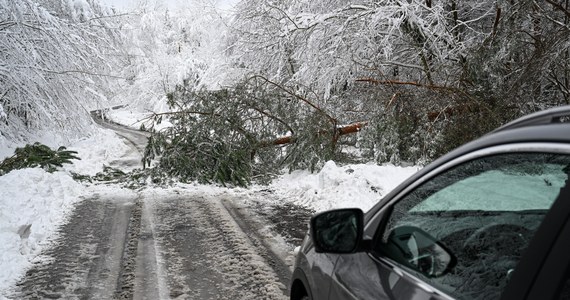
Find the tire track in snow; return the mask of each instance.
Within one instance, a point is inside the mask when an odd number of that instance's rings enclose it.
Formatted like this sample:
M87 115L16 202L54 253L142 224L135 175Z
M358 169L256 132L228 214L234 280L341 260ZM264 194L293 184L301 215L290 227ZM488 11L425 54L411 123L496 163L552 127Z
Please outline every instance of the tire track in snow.
M141 228L142 204L138 198L131 211L125 237L124 248L122 252L119 274L117 284L117 288L115 292L114 299L132 299L133 297L134 291L137 261L137 253Z
M251 216L246 214L241 208L237 207L229 199L225 199L220 202L232 217L233 219L240 228L242 232L248 232L247 236L249 240L258 250L259 255L268 263L279 278L280 282L286 283L290 280L292 273L290 268L281 257L272 251L272 247L260 233L261 228L253 222ZM288 290L286 287L281 290L288 295Z
M154 201L157 238L160 242L168 275L168 283L171 299L286 299L285 292L286 288L285 284L269 265L267 260L258 254L261 245L254 245L248 236L249 232L245 233L218 199L199 196L195 196L191 199L183 199L171 198Z
M43 259L30 269L17 285L17 289L13 297L19 299L111 299L115 296L120 273L127 273L122 271L121 260L128 239L129 231L135 229L132 225L130 230L128 226L135 200L129 197L116 199L99 199L95 197L80 202L66 224L61 227L51 247L42 254Z

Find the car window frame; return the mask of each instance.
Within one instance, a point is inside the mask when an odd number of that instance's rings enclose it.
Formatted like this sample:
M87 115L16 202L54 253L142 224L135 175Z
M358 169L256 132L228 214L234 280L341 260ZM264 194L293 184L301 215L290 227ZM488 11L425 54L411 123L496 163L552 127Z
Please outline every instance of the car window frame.
M403 188L389 199L382 199L380 206L365 224L364 237L372 237L372 244L377 243L385 230L394 205L424 183L457 166L478 159L502 154L517 153L546 153L570 155L570 144L558 143L536 142L538 143L517 143L493 146L472 151L442 163L432 169ZM388 266L398 273L412 280L427 291L444 296L450 299L454 298L425 281L419 276L400 267L398 263L377 253L369 252L369 256L376 261ZM511 295L517 295L518 299L524 299L520 296L529 294L536 278L532 276L524 276L523 272L519 271L513 277L504 289L501 299L514 299ZM557 233L543 229L545 223L553 223L545 221L552 214L548 213L536 232L543 234L539 239L551 244L558 238ZM550 251L551 247L542 251L536 249L536 237L533 237L529 244L529 248L534 245L532 253L533 259L544 261ZM525 272L540 273L540 266L530 266L524 262L528 261L529 254L525 252L521 257L520 262ZM551 207L560 202L557 198ZM570 204L566 206L570 213ZM517 270L522 269L517 264ZM527 288L520 288L522 286Z
M536 270L533 280L528 282L528 288L525 294L522 293L520 288L514 288L504 293L502 299L556 299L559 293L559 288L565 283L566 277L570 268L570 239L565 238L570 236L570 187L567 185L566 197L566 201L557 200L553 206L556 205L549 213L555 217L550 216L548 221L543 222L537 231L526 254L530 257L541 257L538 253L543 252L542 260L534 259L527 259L521 267L517 269L511 280L518 280L515 276L519 277L523 277L525 273L531 272L531 268L535 266ZM550 233L552 240L548 242L546 234Z

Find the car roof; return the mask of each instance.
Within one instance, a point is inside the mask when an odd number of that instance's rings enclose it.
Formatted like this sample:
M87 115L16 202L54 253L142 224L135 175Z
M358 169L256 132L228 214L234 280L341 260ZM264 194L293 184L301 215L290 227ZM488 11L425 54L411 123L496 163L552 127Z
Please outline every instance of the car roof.
M384 197L383 199L390 199L411 183L445 163L463 155L479 150L496 146L523 143L566 143L570 144L570 105L545 110L522 117L504 125L485 135L473 141L463 145L440 157L410 177ZM374 213L383 205L384 201L381 201L369 211Z
M568 122L570 115L570 104L565 106L555 107L530 114L517 119L504 125L493 131L493 132L504 131L504 130L518 128L535 125L543 125L555 123L561 123Z

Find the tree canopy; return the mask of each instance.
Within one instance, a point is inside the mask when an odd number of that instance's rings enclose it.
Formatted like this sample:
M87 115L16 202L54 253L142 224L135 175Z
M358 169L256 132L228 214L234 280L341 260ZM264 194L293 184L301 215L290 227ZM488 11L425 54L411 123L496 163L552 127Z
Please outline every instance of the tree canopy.
M23 142L39 131L50 131L61 136L80 136L91 123L88 110L108 105L107 98L112 91L111 79L117 62L115 54L119 52L120 35L112 18L108 18L113 12L103 8L94 0L73 1L55 0L34 1L30 0L0 1L0 107L1 114L0 130L4 139Z
M5 1L0 29L3 60L0 69L1 90L0 120L4 120L2 129L52 125L70 116L61 110L70 107L77 113L95 98L123 99L129 105L155 111L154 124L167 120L173 125L165 129L144 128L153 132L145 158L146 164L157 158L157 169L186 180L220 181L246 185L252 178L268 177L282 169L318 169L326 160L407 163L424 163L521 115L548 107L569 103L570 73L569 69L570 15L568 3L551 0L539 3L534 1L379 0L330 1L286 0L241 0L232 11L220 11L204 0L171 12L153 1L140 1L137 9L120 18L106 18L115 12L105 11L92 1L26 0L15 3ZM103 73L122 78L113 94L105 92L109 86Z

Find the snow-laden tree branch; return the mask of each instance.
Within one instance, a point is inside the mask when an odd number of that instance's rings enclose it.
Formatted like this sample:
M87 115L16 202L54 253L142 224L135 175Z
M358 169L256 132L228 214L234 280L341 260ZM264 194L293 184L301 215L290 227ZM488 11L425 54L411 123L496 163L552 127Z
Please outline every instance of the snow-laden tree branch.
M72 136L84 131L91 122L88 115L88 110L104 104L97 102L105 101L105 94L109 95L109 78L118 78L113 73L112 66L115 60L109 55L117 52L119 37L117 32L113 30L114 24L109 23L103 18L106 13L95 1L83 1L71 2L59 0L41 1L24 0L20 1L3 1L0 13L1 24L0 29L0 84L4 92L0 102L4 112L6 122L0 123L0 129L6 139L18 140L38 130L51 131L57 135ZM93 100L93 91L98 91L99 99ZM87 19L92 19L89 23L82 23Z

